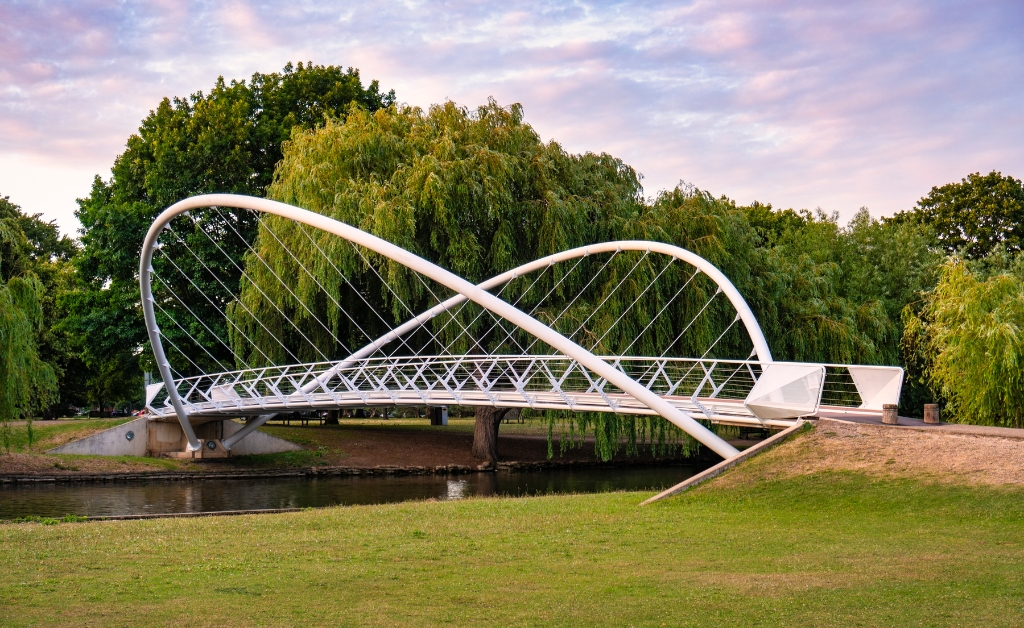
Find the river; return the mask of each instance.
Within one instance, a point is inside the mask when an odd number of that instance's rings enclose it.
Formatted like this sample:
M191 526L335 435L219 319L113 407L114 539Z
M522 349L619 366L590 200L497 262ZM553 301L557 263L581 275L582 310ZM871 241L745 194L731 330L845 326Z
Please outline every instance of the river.
M667 488L703 470L712 464L696 462L691 466L557 469L523 472L477 473L462 475L344 476L232 479L106 483L55 483L42 485L16 484L0 486L0 521L30 516L59 517L69 514L89 517L319 507L342 505L376 504L428 499L451 500L473 497L504 496L516 497L534 495L620 491L649 491Z

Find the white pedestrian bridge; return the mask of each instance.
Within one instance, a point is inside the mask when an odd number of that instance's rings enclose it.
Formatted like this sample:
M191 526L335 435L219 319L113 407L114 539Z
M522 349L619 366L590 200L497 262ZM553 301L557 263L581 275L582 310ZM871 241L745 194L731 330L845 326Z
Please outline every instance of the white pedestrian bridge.
M204 195L183 200L159 214L148 232L141 254L140 277L143 310L160 381L147 387L147 407L155 418L179 421L191 451L202 447L193 426L206 421L245 417L247 426L222 441L227 450L279 413L377 406L486 406L661 416L726 459L739 453L705 426L709 423L780 428L808 416L881 413L883 404L897 404L904 374L900 367L775 362L756 318L738 290L718 268L692 252L661 242L623 241L587 245L547 256L475 284L394 244L332 218L275 201L234 195Z

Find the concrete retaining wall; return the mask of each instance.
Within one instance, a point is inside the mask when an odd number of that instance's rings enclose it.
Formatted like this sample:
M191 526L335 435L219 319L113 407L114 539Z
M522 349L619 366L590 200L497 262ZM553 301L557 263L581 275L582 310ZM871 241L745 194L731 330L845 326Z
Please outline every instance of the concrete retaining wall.
M66 454L120 456L142 456L184 451L187 442L179 424L175 422L155 422L143 417L50 450L46 453ZM266 454L301 450L300 445L257 431L250 434L233 447L232 455ZM197 435L203 439L222 439L242 429L243 424L232 421L217 421L197 427ZM128 438L129 432L133 438Z
M297 451L302 449L299 445L283 439L256 430L245 437L232 448L231 455L236 456L275 453L290 451ZM244 424L228 421L223 421L223 438L227 438L243 428Z
M48 451L45 453L122 456L145 456L147 449L149 420L145 418L139 418L81 439L74 441ZM133 438L128 439L129 432Z

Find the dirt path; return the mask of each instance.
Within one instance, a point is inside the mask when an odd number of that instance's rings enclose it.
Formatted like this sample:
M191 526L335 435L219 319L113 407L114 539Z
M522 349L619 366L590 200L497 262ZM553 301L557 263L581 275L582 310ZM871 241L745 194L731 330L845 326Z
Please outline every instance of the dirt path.
M855 424L821 418L814 431L766 453L751 461L758 472L754 476L768 478L785 478L822 471L848 470L883 477L917 478L927 481L991 485L1024 484L1024 432L1013 430L1015 436L956 433L953 429L928 431L876 425ZM719 486L745 478L750 480L751 474L729 474L721 478Z

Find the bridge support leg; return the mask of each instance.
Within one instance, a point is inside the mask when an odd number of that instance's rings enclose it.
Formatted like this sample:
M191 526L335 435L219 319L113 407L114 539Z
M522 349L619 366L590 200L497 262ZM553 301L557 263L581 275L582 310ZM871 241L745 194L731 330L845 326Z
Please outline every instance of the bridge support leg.
M258 415L257 417L250 417L245 426L241 430L223 440L223 446L229 451L239 441L275 416L276 413Z

